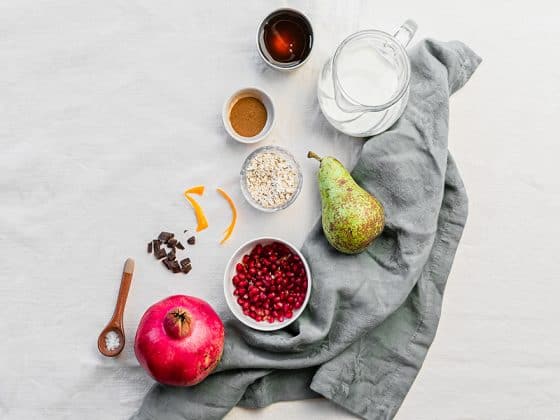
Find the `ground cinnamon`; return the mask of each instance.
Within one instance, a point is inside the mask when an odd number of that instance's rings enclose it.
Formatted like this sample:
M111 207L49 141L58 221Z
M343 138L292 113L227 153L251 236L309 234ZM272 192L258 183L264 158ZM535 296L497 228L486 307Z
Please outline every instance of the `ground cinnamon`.
M260 133L266 124L267 116L267 110L261 101L253 97L245 97L238 100L231 109L229 117L233 129L240 135L244 137L252 137Z

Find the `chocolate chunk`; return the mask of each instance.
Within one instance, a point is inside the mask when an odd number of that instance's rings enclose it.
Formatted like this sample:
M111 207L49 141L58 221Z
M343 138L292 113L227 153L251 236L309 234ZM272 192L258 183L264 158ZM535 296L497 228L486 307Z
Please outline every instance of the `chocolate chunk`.
M189 273L191 271L192 267L190 263L188 264L187 264L181 268L181 271L185 274Z
M169 259L164 259L163 261L162 259L162 264L164 264L168 270L171 270L171 265L170 267L171 261L167 260Z
M168 254L164 251L166 250L161 249L161 243L160 241L156 239L157 240L153 240L153 252L156 259L160 259L165 257Z
M166 254L165 250L160 250L159 252L155 254L155 255L158 260L166 257L167 256L167 252Z
M196 236L191 236L187 241L188 244L190 245L194 245L196 240L195 237Z
M184 250L185 249L184 245L180 242L178 241L176 245L177 248L181 250Z
M174 239L169 239L168 243L167 241L167 246L171 248L174 248L176 245L178 241L177 240L173 238Z
M147 245L147 251L150 255L152 253L153 243L151 242L150 241Z
M184 268L186 265L190 265L191 261L190 258L186 258L180 261L181 268L182 267Z
M178 262L176 260L169 262L170 269L174 272L172 273L177 273L181 271L181 269Z
M154 255L156 259L161 259L167 256L167 254L165 250L160 248L160 244L159 243L154 241Z
M176 256L175 251L173 250L171 251L167 254L167 260L171 261L175 260Z
M158 237L159 240L164 242L167 243L170 239L174 237L174 234L169 232L161 232Z

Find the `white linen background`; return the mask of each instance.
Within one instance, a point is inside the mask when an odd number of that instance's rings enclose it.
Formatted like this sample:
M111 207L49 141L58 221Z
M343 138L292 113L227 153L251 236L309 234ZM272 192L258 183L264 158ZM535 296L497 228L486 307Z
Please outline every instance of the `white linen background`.
M333 132L320 114L314 94L320 66L344 37L357 29L378 28L391 31L410 16L420 24L416 40L428 36L443 40L460 39L485 59L471 81L451 100L450 147L464 178L470 200L470 215L448 284L439 332L422 370L396 418L401 419L502 419L559 418L560 382L558 310L559 272L557 261L560 203L557 118L560 112L560 27L554 2L471 1L460 6L446 0L389 2L353 1L165 1L3 0L0 4L0 402L0 419L122 419L134 412L152 382L138 366L131 347L139 318L150 304L172 293L186 293L205 298L223 312L222 269L231 252L244 241L262 234L278 235L300 245L320 211L314 176L317 165L304 159L307 149L337 156L348 166L353 164L362 142ZM269 91L277 105L277 125L265 143L285 146L299 158L306 179L302 193L293 207L276 215L258 213L243 201L237 182L241 161L255 146L240 145L227 138L220 121L221 104L234 89L253 84ZM257 56L254 39L257 25L265 14L278 6L298 7L309 14L317 35L312 60L294 74L282 74L265 67ZM168 273L145 252L146 242L164 228L178 233L195 224L194 214L181 197L184 187L203 183L209 188L202 199L211 227L198 236L198 245L188 249L195 267L187 277ZM137 265L125 316L127 345L122 356L114 360L101 357L96 350L96 336L112 314L124 258L135 257ZM353 417L324 400L280 403L259 411L233 409L228 419L337 419ZM240 223L225 247L217 243L230 218L228 204L213 191L217 185L230 192L239 206Z

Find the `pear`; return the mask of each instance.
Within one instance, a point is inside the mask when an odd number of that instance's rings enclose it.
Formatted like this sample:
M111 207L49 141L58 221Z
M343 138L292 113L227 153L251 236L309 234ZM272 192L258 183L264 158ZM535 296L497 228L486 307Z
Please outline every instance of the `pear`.
M380 235L384 227L384 210L382 204L372 195L357 184L343 164L333 157L326 157L322 158L313 152L309 152L307 157L316 159L320 161L320 167L318 173L318 179L322 205L322 223L324 234L331 245L340 252L348 254L355 254L362 251Z

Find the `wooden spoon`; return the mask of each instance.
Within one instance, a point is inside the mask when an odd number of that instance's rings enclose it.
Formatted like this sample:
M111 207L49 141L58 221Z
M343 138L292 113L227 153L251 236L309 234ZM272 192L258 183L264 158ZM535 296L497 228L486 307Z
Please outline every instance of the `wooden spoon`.
M122 276L118 297L114 313L112 318L99 336L98 341L98 348L101 353L108 357L114 357L121 353L124 347L125 339L123 324L123 314L131 283L134 269L134 259L128 258L125 263ZM114 332L118 338L118 343L115 347L107 348L108 334ZM114 334L111 334L114 341Z

